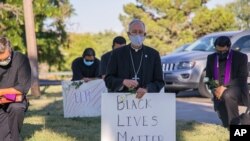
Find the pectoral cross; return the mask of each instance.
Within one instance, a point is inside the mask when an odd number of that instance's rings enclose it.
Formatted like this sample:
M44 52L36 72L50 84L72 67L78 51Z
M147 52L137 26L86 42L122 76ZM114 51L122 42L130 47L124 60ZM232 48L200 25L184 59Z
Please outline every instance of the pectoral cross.
M137 81L141 78L137 77L137 76L136 74L132 79Z

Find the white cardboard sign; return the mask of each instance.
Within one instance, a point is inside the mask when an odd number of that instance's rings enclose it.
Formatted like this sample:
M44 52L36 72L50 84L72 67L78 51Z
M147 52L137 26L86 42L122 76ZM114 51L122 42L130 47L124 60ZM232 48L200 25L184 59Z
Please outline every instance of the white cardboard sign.
M82 81L62 81L63 93L63 103L64 117L68 118L69 117L91 117L100 116L101 114L101 94L108 91L103 80L99 79L97 80L90 81L86 83Z
M108 93L102 94L102 105L101 128L101 141L176 141L176 107L175 94L157 93L148 93L141 99L136 99L134 94Z

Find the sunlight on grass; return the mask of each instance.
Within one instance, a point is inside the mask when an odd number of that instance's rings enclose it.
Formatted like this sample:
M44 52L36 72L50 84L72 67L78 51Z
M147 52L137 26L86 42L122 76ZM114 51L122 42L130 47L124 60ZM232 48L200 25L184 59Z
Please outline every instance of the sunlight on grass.
M229 139L229 131L225 128L222 127L218 125L210 124L203 124L192 121L188 122L181 121L177 121L177 140L180 141L228 141Z
M53 99L41 98L39 99L35 99L29 100L30 104L29 110L39 110L43 109L50 104L51 104L56 101Z
M62 86L60 85L56 86L49 86L45 91L45 93L52 94L57 93L61 93L62 91ZM40 89L42 90L46 87L41 87Z
M31 117L26 117L24 121L24 123L34 124L43 125L45 121L45 117L43 116L29 116Z
M24 141L100 141L101 129L101 117L87 118L63 118L63 103L61 91L61 87L57 86L53 86L45 90L45 91L39 99L37 98L30 97L30 106L28 111L25 116L24 125L21 133ZM229 141L229 132L224 128L220 126L212 124L207 124L199 123L192 121L188 122L182 121L177 121L177 129L176 133L177 137L177 141Z
M74 141L77 139L68 136L67 134L62 134L56 133L51 130L45 130L47 129L40 131L36 131L33 136L29 139L26 141Z

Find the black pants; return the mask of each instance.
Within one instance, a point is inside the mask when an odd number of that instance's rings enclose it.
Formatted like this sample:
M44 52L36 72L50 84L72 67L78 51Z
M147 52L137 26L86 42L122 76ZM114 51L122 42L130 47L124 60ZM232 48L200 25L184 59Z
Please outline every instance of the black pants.
M22 125L23 125L24 115L27 105L25 101L22 103L13 103L6 105L2 106L0 109L0 141L21 141L20 133Z
M221 118L222 123L224 127L229 127L230 124L238 124L236 123L232 123L232 119L237 118L239 115L239 111L238 106L241 101L242 101L241 97L241 93L242 93L239 87L233 87L231 88L227 88L224 92L221 98L221 100L218 100L214 99L214 107L216 112L217 110L220 120Z

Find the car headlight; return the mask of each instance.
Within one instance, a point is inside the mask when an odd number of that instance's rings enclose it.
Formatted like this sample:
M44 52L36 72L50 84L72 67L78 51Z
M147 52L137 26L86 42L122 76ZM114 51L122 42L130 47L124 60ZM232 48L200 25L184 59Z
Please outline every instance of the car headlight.
M178 70L183 69L191 69L195 66L195 62L193 61L182 61L184 62L180 62L177 67Z

